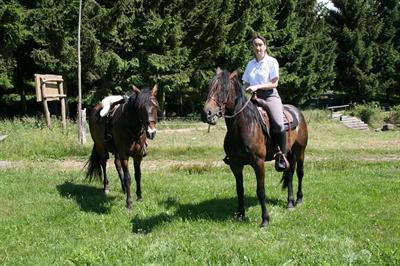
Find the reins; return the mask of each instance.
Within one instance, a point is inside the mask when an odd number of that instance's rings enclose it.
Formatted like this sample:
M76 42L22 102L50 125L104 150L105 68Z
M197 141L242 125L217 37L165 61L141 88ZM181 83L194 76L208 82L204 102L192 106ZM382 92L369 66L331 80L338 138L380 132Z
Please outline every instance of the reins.
M212 100L219 106L219 107L221 110L222 116L225 118L231 119L235 117L240 113L246 108L248 104L251 100L252 97L249 97L249 99L247 99L246 103L241 107L239 111L238 111L232 115L226 115L225 112L225 106L228 100L229 96L229 91L225 101L221 104L214 96L212 96L207 99ZM214 95L214 92L213 93Z
M249 98L239 111L237 112L232 115L225 115L224 113L224 118L228 118L229 119L233 118L243 111L246 107L250 101L251 100L250 96Z

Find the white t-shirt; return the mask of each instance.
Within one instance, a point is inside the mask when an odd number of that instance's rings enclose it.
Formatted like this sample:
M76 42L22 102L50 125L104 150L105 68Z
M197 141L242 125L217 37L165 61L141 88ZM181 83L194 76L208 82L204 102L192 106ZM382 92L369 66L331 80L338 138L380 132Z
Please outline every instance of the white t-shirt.
M250 84L250 86L254 85L263 84L270 82L277 77L279 78L279 63L275 58L268 55L264 55L266 56L259 62L254 58L248 63L242 78L242 80Z

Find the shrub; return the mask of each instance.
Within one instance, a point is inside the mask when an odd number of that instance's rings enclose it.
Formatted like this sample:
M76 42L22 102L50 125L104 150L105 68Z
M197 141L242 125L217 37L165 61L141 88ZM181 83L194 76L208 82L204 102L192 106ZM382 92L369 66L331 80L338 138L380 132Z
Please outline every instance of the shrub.
M358 117L364 122L370 125L374 124L377 120L380 120L380 115L382 111L379 106L379 104L375 102L370 103L354 105L352 109L349 110L350 114L350 115Z
M400 124L400 105L395 105L397 106L392 107L387 117L384 119L386 123L394 124L399 126Z

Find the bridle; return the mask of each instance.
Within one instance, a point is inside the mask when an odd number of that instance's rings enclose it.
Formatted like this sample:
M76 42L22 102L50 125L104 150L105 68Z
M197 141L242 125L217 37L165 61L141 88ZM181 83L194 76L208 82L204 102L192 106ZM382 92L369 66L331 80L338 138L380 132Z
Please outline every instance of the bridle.
M145 106L143 111L147 113L148 118L146 122L145 119L143 119L142 115L139 115L139 119L138 117L139 122L142 126L143 127L148 124L150 125L153 121L154 124L156 124L157 120L152 117L154 116L149 115L149 112L147 112L147 108ZM157 98L154 96L150 96L150 102L155 106L151 106L154 107L158 110L159 106L158 108Z
M222 103L217 100L215 96L214 98L215 92L215 90L214 89L212 96L208 97L207 101L211 100L215 102L219 108L220 110L219 117L222 117L230 119L235 117L245 109L250 101L251 101L251 97L250 96L246 103L241 107L242 108L232 115L226 115L225 112L225 107L227 103L230 96L229 94L230 90L228 90L228 93L226 98Z
M158 108L157 98L155 96L151 96L150 99L151 103L155 106L152 107L155 107L157 110ZM149 124L153 122L155 125L157 121L155 120L157 119L153 119L153 116L149 116L148 122Z

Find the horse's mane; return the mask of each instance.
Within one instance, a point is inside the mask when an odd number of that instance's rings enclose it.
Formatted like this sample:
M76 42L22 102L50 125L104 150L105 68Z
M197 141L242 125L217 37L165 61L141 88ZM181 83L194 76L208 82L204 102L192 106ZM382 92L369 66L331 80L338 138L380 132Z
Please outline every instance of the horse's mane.
M130 94L127 101L124 105L126 105L126 106L122 108L127 108L133 111L136 107L138 110L143 109L144 109L147 102L152 100L151 97L152 97L151 90L149 87L145 87L140 90L140 93L138 93L134 92ZM157 108L159 108L157 100L156 102Z
M239 74L233 77L232 80L233 86L236 93L235 106L234 110L234 114L238 113L243 106L245 105L248 100L245 94L245 89L243 85L239 79ZM247 119L244 120L244 126L252 126L252 121L256 121L257 124L262 125L263 123L262 119L255 105L251 102L249 102L246 107L242 110L243 114ZM224 69L221 73L221 79L222 84L221 85L224 89L225 93L224 97L227 97L229 89L229 85L230 79L229 81L230 72ZM235 116L232 121L235 125L236 124L238 116Z
M128 97L127 101L119 106L115 112L114 111L113 119L114 121L122 118L127 116L134 117L138 117L138 114L134 116L132 116L132 112L139 112L142 110L146 111L145 110L146 104L148 101L152 101L151 96L151 91L149 87L145 87L140 90L140 93L135 92L133 91ZM158 108L158 104L156 100L155 103L157 104L157 108Z

